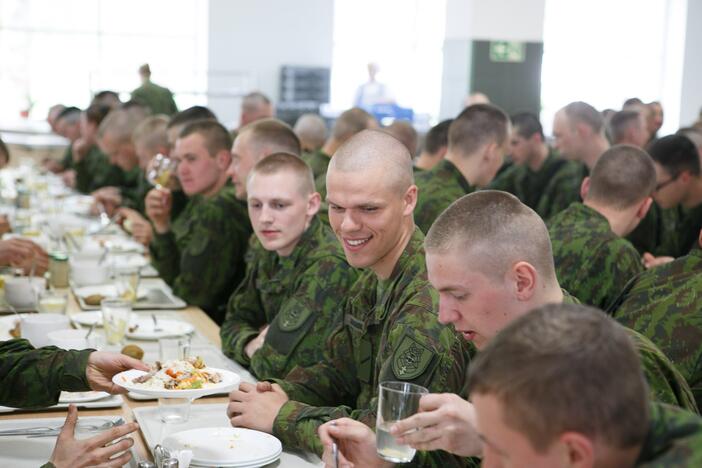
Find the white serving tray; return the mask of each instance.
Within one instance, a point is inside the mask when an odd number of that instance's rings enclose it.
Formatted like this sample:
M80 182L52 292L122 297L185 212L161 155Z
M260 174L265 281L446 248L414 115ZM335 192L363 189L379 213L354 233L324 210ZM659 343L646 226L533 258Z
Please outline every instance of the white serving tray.
M56 437L29 438L22 436L0 437L0 466L16 468L35 468L44 464L49 460L56 442ZM58 418L4 419L0 421L0 430L25 427L52 426L61 426L65 421L65 416ZM132 448L132 460L123 467L136 468L138 463L134 450ZM103 421L106 417L82 417L79 413L79 418L84 421L88 421L92 419ZM115 414L114 418L119 417Z
M184 301L173 294L169 286L161 278L145 278L140 282L138 295L147 297L137 301L133 306L134 310L175 309L185 308L187 305ZM116 288L113 284L109 284L94 286L87 286L81 287L71 282L71 289L79 305L82 310L100 310L100 305L89 305L84 302L85 288L89 288L88 291L104 289L105 296L116 295Z
M98 400L79 403L74 403L79 409L83 408L88 409L97 409L121 407L124 402L122 395L112 395L112 396ZM60 403L46 408L31 410L20 408L15 408L4 406L0 406L0 413L26 412L31 411L65 410L70 405L67 403Z
M158 406L149 406L134 408L133 414L139 425L149 450L153 451L154 446L161 443L168 435L191 429L213 427L229 427L230 424L226 414L226 404L192 404L189 419L186 423L178 424L165 424L160 420ZM269 465L289 468L304 468L324 466L316 455L284 450L278 462Z

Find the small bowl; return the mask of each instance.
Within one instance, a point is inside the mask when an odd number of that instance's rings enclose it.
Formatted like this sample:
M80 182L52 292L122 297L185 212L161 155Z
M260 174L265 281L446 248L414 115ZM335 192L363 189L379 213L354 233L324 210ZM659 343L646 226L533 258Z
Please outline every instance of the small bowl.
M46 279L39 277L12 277L5 279L5 298L10 305L17 309L32 309L36 307L37 295L46 288Z
M86 349L91 347L86 337L88 330L84 329L77 330L73 329L66 329L64 330L58 330L48 333L47 337L50 345L56 346L60 348L68 350L72 349L79 350Z
M75 260L71 259L69 262L71 270L71 276L74 282L81 286L93 285L97 285L106 283L109 275L109 269L107 264L98 265L98 261L88 260Z
M48 346L50 342L48 335L52 332L58 330L65 330L70 328L69 318L65 315L48 313L44 314L30 314L25 316L21 323L21 332L22 338L26 338L33 346L38 347Z

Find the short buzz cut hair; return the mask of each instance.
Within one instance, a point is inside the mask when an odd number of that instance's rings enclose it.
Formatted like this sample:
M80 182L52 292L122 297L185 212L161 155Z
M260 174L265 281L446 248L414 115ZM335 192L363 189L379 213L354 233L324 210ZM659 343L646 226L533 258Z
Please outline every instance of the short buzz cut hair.
M628 209L652 194L656 185L656 174L652 159L646 152L634 146L621 144L613 146L604 152L595 165L590 176L590 185L585 200L596 202L615 209Z
M203 137L209 154L213 157L223 150L229 152L231 148L232 144L231 136L227 129L221 124L213 120L209 120L205 119L192 122L185 126L180 133L178 138L181 139L194 134L198 134Z
M344 142L356 134L370 127L371 123L375 121L375 118L370 114L364 110L358 107L354 107L341 113L334 123L332 129L332 135L338 142Z
M204 106L193 106L178 112L170 118L167 128L169 129L179 125L183 125L198 120L208 119L217 120L216 115L208 108Z
M168 148L167 126L170 119L164 115L154 115L147 118L139 124L133 132L132 139L135 144L139 143L151 150L155 150L161 147Z
M516 133L524 139L529 139L535 134L539 135L542 141L545 141L545 138L542 126L537 116L529 112L521 112L513 115L511 118L512 125Z
M60 120L66 120L68 123L73 124L78 123L80 120L81 110L77 107L71 106L69 107L64 107L58 114L56 118L56 123Z
M500 145L507 141L510 123L507 114L498 107L491 104L475 104L466 108L454 119L449 128L448 139L449 151L462 155L471 155L485 145L492 143Z
M283 121L273 118L264 118L250 123L239 130L238 138L246 138L249 144L260 147L264 146L269 149L269 153L276 152L285 152L297 155L301 155L301 144L299 139L290 126Z
M649 145L648 150L654 162L659 164L672 176L676 176L685 171L689 171L693 176L699 176L701 172L700 163L700 157L697 149L694 143L688 137L681 135L671 135L660 138Z
M612 138L615 143L620 141L625 137L627 130L636 124L641 119L641 114L638 112L630 110L625 110L614 113L609 122L609 130Z
M424 144L424 150L431 155L438 153L441 148L448 146L448 132L453 119L446 119L433 127L426 133Z
M597 111L594 107L587 103L580 101L570 103L563 108L564 113L568 119L569 125L572 127L579 123L590 127L593 133L600 134L604 133L604 119L601 113Z
M145 117L141 112L134 110L121 108L110 111L101 123L98 129L98 137L101 138L108 134L112 135L118 142L131 142L132 135L134 130Z
M299 181L298 188L303 195L307 195L315 192L315 187L313 173L309 165L300 157L291 153L277 152L265 157L254 165L247 178L247 183L250 181L254 174L269 175L285 172L293 173Z
M425 248L428 253L446 253L461 252L473 255L479 255L480 260L472 264L471 268L490 278L502 279L507 271L517 262L524 261L532 265L546 283L556 281L556 276L550 239L546 225L538 214L510 193L494 190L482 190L462 197L451 204L445 211L440 214L427 233L425 240Z
M91 122L98 126L99 126L104 119L109 113L113 109L107 105L98 103L93 103L84 110L85 116L88 122Z
M649 418L647 386L637 352L627 330L599 310L587 306L572 304L550 304L529 312L506 327L473 360L469 369L468 390L471 395L489 395L495 397L503 406L502 417L506 425L525 436L536 451L542 453L563 433L574 431L618 449L632 448L642 444L646 437Z

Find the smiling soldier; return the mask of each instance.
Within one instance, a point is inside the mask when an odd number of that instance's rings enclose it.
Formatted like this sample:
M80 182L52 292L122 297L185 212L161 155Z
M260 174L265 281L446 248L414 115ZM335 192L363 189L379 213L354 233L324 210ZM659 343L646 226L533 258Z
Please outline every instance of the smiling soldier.
M246 255L247 266L245 279L229 300L226 318L220 332L224 354L249 367L257 378L283 378L296 365L307 367L321 361L327 339L340 320L342 311L338 302L347 296L349 288L356 278L356 271L347 264L341 247L328 227L319 221L316 215L320 206L320 196L314 189L314 183L309 166L297 156L287 153L275 153L256 163L249 175L246 188L249 214L257 239Z

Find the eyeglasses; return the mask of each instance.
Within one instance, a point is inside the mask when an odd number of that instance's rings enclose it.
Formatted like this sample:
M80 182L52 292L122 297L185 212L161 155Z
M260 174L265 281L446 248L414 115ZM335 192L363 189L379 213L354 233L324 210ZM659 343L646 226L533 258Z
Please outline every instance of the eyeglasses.
M660 183L656 185L655 190L655 192L658 192L664 188L678 179L680 175L680 173L679 173L672 177L668 180Z

